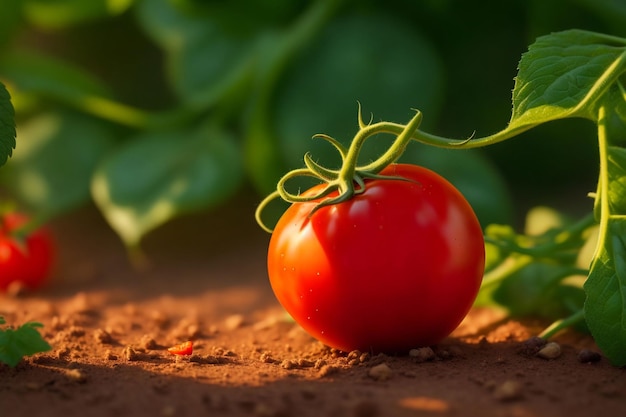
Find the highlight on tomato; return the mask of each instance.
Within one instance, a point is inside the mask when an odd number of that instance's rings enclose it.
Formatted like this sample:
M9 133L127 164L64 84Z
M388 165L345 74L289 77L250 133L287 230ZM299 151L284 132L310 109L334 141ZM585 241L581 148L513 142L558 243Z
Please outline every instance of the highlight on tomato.
M55 259L55 244L49 231L41 226L33 231L28 230L30 219L27 215L18 212L0 213L0 292L6 291L13 286L20 286L28 290L36 290L42 287L50 277Z
M361 128L348 150L331 138L325 136L339 151L344 161L341 169L335 171L319 166L306 154L306 169L292 171L279 182L278 189L258 207L257 219L263 227L260 214L269 200L278 196L292 203L273 229L269 244L267 265L270 283L279 302L301 327L324 344L345 351L358 350L370 352L408 353L409 349L438 344L457 327L469 311L478 293L484 272L485 250L481 226L469 203L455 187L435 172L419 166L395 163L422 118L419 112L400 134L388 152L372 163L363 167L355 165L359 149L365 139L379 132L376 125L364 125L359 117ZM290 194L284 187L288 180L299 175L314 176L323 182L301 194Z

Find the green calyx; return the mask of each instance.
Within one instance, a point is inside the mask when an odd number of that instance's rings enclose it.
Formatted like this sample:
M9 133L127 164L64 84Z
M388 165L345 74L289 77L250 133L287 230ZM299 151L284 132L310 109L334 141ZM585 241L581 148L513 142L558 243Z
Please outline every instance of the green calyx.
M272 229L266 226L261 217L263 211L272 200L280 198L289 203L297 203L319 201L310 214L325 206L336 204L349 200L355 195L363 193L366 187L365 179L396 179L407 180L403 178L379 175L382 170L394 162L401 156L409 142L417 131L422 119L422 113L416 110L416 114L405 126L387 122L381 122L373 124L363 123L360 106L358 116L359 130L348 148L332 137L322 134L318 134L312 137L326 140L339 152L342 161L340 169L336 170L324 167L314 161L310 153L306 153L304 157L305 167L293 170L284 175L277 184L277 190L266 197L259 205L255 214L258 224L265 230L271 234ZM397 137L387 151L374 161L364 166L357 166L359 154L366 139L380 133L394 133L398 132ZM303 195L289 192L286 187L288 181L300 176L312 177L326 185L317 193ZM332 192L338 192L336 196L328 197Z

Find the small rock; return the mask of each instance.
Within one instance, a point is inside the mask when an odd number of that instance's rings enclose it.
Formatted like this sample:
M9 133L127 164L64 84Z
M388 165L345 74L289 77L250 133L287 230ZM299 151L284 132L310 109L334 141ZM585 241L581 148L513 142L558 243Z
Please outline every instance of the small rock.
M336 366L328 365L324 365L319 368L318 376L321 378L329 376L339 372L340 368Z
M522 343L521 353L528 356L533 356L537 354L542 348L546 346L547 342L546 340L542 338L537 336L533 336Z
M272 357L270 353L266 352L265 352L261 354L260 358L261 362L266 363L276 363L279 361Z
M119 357L112 352L113 351L107 350L104 355L104 359L107 360L117 360L118 358Z
M586 349L584 349L579 352L578 357L579 362L584 363L592 363L599 362L601 359L601 354L595 351L590 350Z
M136 361L140 359L140 354L136 351L131 346L127 346L123 351L123 357L128 361Z
M498 400L504 402L517 400L521 398L523 394L523 389L522 385L518 382L513 380L508 380L495 387L493 393L494 398Z
M432 348L428 347L423 347L416 349L411 349L409 352L409 356L416 362L420 363L428 361L435 359L435 354Z
M280 366L285 369L293 369L297 367L297 363L295 361L287 359L286 359L281 362Z
M393 372L391 368L385 363L381 363L381 364L374 366L369 370L368 375L371 378L378 381L385 381L389 379L393 376Z
M83 383L86 382L87 378L86 376L81 370L77 369L70 369L66 371L65 370L65 375L70 379L74 381L79 383Z
M537 352L537 356L544 359L553 359L558 358L561 354L561 348L559 344L555 342L549 342L542 348Z

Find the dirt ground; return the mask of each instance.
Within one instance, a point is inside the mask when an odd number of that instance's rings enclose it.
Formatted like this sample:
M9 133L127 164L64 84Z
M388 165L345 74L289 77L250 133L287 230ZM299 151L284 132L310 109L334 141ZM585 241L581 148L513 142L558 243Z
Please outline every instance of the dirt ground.
M34 320L45 324L42 332L54 350L23 360L15 370L0 364L0 416L58 417L89 416L183 417L188 416L344 416L367 417L390 416L500 416L523 417L626 415L626 370L612 367L604 357L579 358L581 351L598 351L588 337L571 333L556 338L563 351L556 359L542 359L526 343L545 323L505 319L494 311L473 311L450 339L419 354L394 357L357 352L336 352L317 343L286 317L274 298L265 273L265 249L269 237L252 224L253 203L243 202L238 210L230 208L203 215L194 215L172 222L149 236L144 247L152 265L141 272L130 267L120 242L94 209L89 208L56 221L52 226L60 246L60 258L53 282L42 292L14 297L0 296L0 312L11 324ZM165 348L185 340L194 340L194 354L186 359L170 355Z

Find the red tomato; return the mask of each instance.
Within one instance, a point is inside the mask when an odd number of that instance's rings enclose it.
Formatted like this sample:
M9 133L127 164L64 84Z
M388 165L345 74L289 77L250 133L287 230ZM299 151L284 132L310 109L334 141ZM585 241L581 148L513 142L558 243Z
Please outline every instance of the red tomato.
M18 213L10 213L0 216L0 291L5 291L13 282L18 283L31 290L38 289L45 283L51 272L55 254L53 241L47 229L40 229L32 233L23 241L19 241L10 233L28 222L28 217Z
M411 180L367 180L364 192L343 203L322 207L310 216L316 202L294 203L280 218L270 240L268 255L268 272L272 288L278 300L292 317L310 334L327 345L345 351L358 350L372 352L406 353L413 348L437 344L458 326L473 304L482 280L485 252L481 227L470 205L456 188L439 175L425 168L407 164L394 164L381 171L382 175L401 177ZM306 192L320 191L318 186Z

